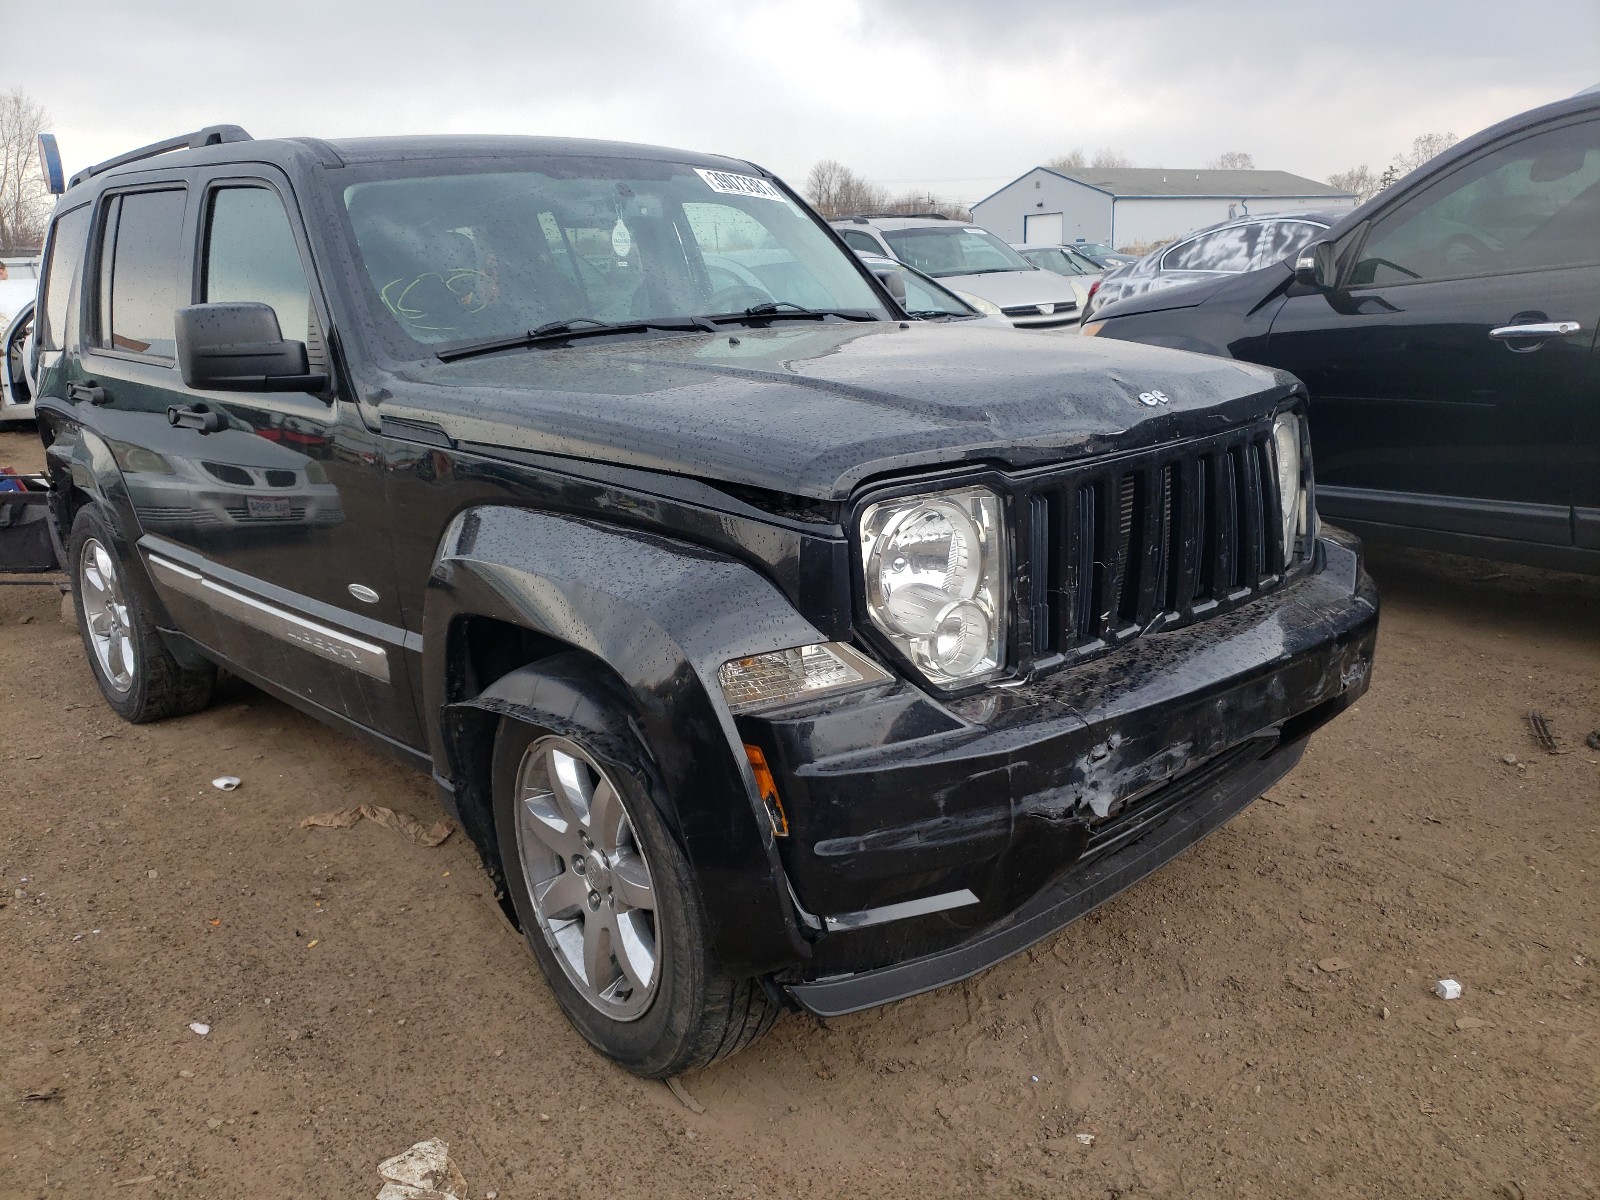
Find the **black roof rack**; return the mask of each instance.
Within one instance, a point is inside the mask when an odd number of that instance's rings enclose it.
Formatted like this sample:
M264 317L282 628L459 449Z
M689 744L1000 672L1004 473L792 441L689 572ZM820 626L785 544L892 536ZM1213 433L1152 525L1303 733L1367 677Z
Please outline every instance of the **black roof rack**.
M69 186L75 186L97 175L126 164L180 149L195 149L225 143L255 140L245 130L236 125L216 125L132 150L81 170L70 177Z
M850 219L858 221L891 218L926 219L949 220L953 219L946 214L938 212L882 212L878 213L866 213Z

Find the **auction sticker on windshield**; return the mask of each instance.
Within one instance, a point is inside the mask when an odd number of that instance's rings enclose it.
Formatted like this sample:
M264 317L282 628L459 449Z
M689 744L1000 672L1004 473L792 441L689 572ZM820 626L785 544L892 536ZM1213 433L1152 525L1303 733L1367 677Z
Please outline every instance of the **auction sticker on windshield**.
M786 202L788 198L770 181L756 177L696 168L696 172L713 191L726 194L752 196Z

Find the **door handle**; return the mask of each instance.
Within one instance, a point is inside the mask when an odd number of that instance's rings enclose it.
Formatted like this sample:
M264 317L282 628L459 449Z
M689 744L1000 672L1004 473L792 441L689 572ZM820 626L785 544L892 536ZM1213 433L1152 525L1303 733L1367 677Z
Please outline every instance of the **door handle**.
M227 427L227 420L223 413L202 406L194 407L172 405L167 408L168 423L176 427L192 428L203 434L218 432Z
M1579 332L1581 328L1580 323L1575 321L1557 321L1501 326L1490 330L1489 338L1502 341L1538 339L1570 335Z
M96 405L103 405L109 403L110 398L103 388L92 380L68 384L68 397L74 402L86 402Z

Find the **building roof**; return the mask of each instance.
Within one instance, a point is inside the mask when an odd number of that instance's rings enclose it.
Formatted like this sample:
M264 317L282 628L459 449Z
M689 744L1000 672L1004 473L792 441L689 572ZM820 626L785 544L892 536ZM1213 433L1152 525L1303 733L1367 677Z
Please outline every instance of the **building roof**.
M1181 168L1087 168L1064 171L1042 166L1034 168L1120 198L1178 197L1234 200L1258 197L1327 198L1354 198L1353 194L1323 183L1278 170L1224 170ZM986 198L990 199L1028 176L1031 171Z

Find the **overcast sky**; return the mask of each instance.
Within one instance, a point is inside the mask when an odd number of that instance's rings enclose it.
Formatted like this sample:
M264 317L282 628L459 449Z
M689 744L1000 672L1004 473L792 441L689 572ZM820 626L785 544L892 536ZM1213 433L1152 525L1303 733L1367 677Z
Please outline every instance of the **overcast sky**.
M1030 0L656 0L650 3L366 0L170 3L159 0L48 0L8 6L2 87L20 85L49 110L69 171L125 149L212 123L238 123L258 137L436 132L511 132L602 137L680 146L756 160L799 186L815 160L833 157L896 191L918 187L970 203L1044 159L1076 147L1120 149L1138 166L1194 167L1229 149L1251 152L1257 165L1317 178L1364 161L1378 170L1420 132L1468 134L1505 117L1600 82L1600 0L1543 0L1533 9L1498 0L1363 0L1315 4L1182 0L1084 4Z

